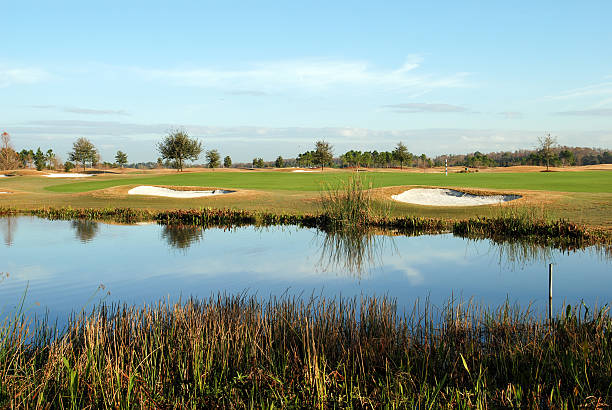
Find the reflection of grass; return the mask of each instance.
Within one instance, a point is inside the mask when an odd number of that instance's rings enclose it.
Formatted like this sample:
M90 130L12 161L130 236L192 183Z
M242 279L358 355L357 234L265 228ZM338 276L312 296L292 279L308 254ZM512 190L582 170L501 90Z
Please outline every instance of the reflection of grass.
M611 403L609 384L612 371L612 320L608 310L568 309L547 325L528 312L507 304L495 310L452 301L440 311L416 306L406 317L397 313L394 301L372 298L326 300L322 299L274 298L266 303L244 295L219 297L173 305L163 302L150 307L137 308L124 305L102 306L73 320L65 330L52 339L49 330L36 324L29 327L26 317L17 314L0 327L0 405L7 407L34 407L41 402L53 408L114 407L121 408L220 407L374 407L442 408L488 407L558 408L597 407Z
M344 228L342 229L336 229L321 232L322 239L320 249L320 255L318 265L323 271L334 270L338 270L343 273L360 277L378 264L382 262L382 255L386 241L393 241L394 238L376 234L372 230L355 228Z

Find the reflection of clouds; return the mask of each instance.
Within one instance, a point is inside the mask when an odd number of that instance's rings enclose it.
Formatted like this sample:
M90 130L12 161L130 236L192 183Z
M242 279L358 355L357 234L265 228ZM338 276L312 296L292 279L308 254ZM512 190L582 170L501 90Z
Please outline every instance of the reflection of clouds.
M421 272L415 268L411 267L404 267L402 271L404 274L408 279L411 285L416 285L421 284L425 281Z
M27 265L18 267L11 271L9 278L14 279L18 281L31 281L29 282L46 281L51 279L55 276L55 272L41 265Z

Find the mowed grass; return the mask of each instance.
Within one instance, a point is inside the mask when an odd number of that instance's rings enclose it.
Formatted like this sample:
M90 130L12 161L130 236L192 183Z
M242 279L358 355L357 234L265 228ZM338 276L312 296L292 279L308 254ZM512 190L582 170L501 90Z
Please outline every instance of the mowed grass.
M532 190L568 192L603 193L612 193L612 172L604 171L585 171L581 172L483 173L464 174L456 173L450 175L406 172L370 172L365 175L367 183L371 183L374 188L409 185L447 186L473 188ZM105 179L73 182L63 182L45 187L49 191L59 193L75 193L92 191L122 185L163 185L216 187L273 191L277 190L294 191L318 191L330 183L334 183L347 174L345 173L330 172L326 173L303 173L265 172L221 172L183 173L134 177L102 177Z
M356 173L349 171L327 170L323 173L297 173L273 171L256 171L228 172L216 171L155 174L108 174L91 177L86 180L58 180L34 176L24 176L0 179L0 190L16 191L15 195L0 195L0 207L28 210L44 207L156 209L155 210L214 208L297 214L321 212L321 195L330 185L335 186ZM519 205L545 209L551 218L559 218L612 231L612 171L550 172L508 172L459 174L453 173L449 175L401 171L376 171L357 174L365 179L364 185L379 188L373 196L377 207L389 210L391 216L414 216L440 218L456 220L497 215L499 206L455 207L422 206L393 201L390 196L412 185L491 189L523 194L525 198ZM204 198L186 199L127 195L127 189L109 192L104 188L138 185L192 186L237 189L239 194Z

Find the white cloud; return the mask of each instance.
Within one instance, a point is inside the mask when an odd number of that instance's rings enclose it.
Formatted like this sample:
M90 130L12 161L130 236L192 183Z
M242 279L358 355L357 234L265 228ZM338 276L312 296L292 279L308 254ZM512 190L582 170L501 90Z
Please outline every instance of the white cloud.
M177 69L161 69L139 68L133 69L140 75L150 80L160 80L186 86L211 87L233 90L256 90L257 94L284 90L288 88L313 89L327 88L335 86L360 86L386 89L427 88L427 89L466 86L467 73L458 73L437 77L425 74L414 74L415 70L420 67L421 59L413 56L397 69L378 69L363 61L351 61L320 59L304 59L266 62L253 64L246 69L231 69L227 70L211 68Z
M507 111L503 112L497 113L507 119L519 119L524 117L523 113L514 111Z
M464 107L455 105L448 104L420 103L405 103L401 104L384 105L383 107L392 111L396 113L449 113L466 112L470 112L470 110Z
M124 110L106 109L97 109L78 107L72 107L70 106L62 107L54 105L33 105L32 108L57 110L69 113L91 115L116 115L127 116L131 115L126 111Z
M555 96L550 96L546 98L554 100L563 100L584 97L607 95L612 95L612 82L603 82L601 83L595 84L583 87L573 89L565 91Z
M601 109L596 109L576 110L557 112L556 115L573 116L595 116L608 117L612 117L612 108L608 109L600 108Z
M0 88L15 85L26 84L33 84L41 82L49 77L48 73L43 70L36 68L6 68L0 67Z

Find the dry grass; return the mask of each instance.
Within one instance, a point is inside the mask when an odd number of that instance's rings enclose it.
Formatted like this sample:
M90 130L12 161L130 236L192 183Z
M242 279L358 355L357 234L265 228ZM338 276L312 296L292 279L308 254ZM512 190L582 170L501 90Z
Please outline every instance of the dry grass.
M534 317L533 313L507 304L494 310L452 300L439 311L426 303L403 315L392 300L374 298L325 300L284 298L265 301L239 295L213 297L207 300L170 304L165 302L139 308L122 305L102 306L85 315L77 315L63 332L48 328L46 323L32 323L18 313L0 328L0 405L8 407L99 408L162 408L327 407L496 408L553 408L605 406L611 404L610 375L612 371L612 321L608 310L570 309L559 315L549 324Z

